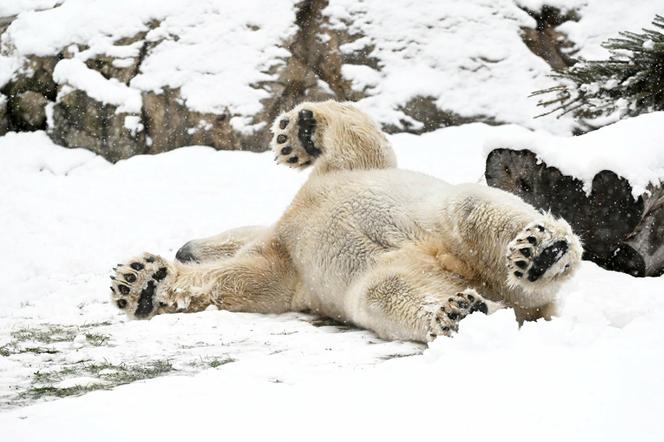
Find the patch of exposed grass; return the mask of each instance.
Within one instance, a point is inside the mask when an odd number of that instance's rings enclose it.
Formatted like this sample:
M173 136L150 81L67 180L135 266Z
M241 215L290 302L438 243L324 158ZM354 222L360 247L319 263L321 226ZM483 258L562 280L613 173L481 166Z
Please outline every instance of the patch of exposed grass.
M23 347L19 346L17 342L12 342L8 344L0 347L0 356L7 357L11 355L24 353L45 354L55 354L59 351L51 348L41 346L37 346Z
M129 383L140 380L153 378L169 372L173 371L173 366L169 361L163 360L155 360L143 365L123 365L115 366L108 364L97 364L87 365L86 370L92 375L97 375L102 379L115 385L119 385Z
M28 353L41 354L52 354L60 352L56 349L49 345L66 342L71 342L81 333L83 333L88 343L93 346L105 346L110 339L109 335L86 330L93 328L112 324L109 322L100 322L75 326L51 324L45 324L34 327L19 328L10 333L12 341L4 346L0 347L0 356L7 357L14 354Z
M85 336L87 342L94 346L102 346L108 342L111 336L97 333L86 333Z
M60 342L72 342L78 332L78 327L54 325L48 325L47 327L41 328L23 328L12 331L11 336L14 340L19 342L32 341L48 344Z
M219 359L216 358L209 361L208 360L208 365L212 368L216 368L223 365L237 361L233 358L229 358Z
M141 364L135 364L129 365L125 364L97 363L84 363L71 365L50 371L38 371L33 373L32 386L27 390L19 394L19 398L36 400L45 397L61 397L81 395L90 391L108 389L140 380L153 378L164 374L173 371L173 365L167 360L156 360ZM59 387L53 385L70 377L86 376L97 378L100 382L83 385L67 387Z
M213 358L201 358L197 361L194 361L189 364L193 367L202 368L217 368L224 365L231 363L236 362L236 359L229 357L215 357Z
M61 398L69 396L77 396L92 391L106 388L106 386L99 384L89 384L87 385L75 386L63 388L59 388L51 386L37 387L32 387L19 395L23 399L39 399L45 397L56 397Z

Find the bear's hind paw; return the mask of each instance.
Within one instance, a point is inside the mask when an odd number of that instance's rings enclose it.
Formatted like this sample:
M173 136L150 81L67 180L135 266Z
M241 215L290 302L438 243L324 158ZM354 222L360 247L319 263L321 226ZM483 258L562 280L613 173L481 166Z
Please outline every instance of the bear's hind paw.
M470 314L478 311L485 314L488 314L502 307L499 304L486 300L473 289L467 289L449 297L445 303L436 307L433 314L428 335L430 341L434 339L438 336L451 336L458 331L459 322Z
M130 260L126 263L120 264L114 269L115 274L111 276L111 295L113 303L130 317L141 319L148 319L156 314L167 305L160 301L165 284L173 277L174 271L172 265L162 258L145 252L142 256Z

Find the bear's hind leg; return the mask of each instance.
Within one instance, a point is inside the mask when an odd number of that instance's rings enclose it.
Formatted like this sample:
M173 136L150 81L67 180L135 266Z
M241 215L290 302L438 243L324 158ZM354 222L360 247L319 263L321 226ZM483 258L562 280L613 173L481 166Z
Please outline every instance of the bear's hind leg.
M263 313L282 313L291 310L291 303L297 284L297 275L290 261L277 245L271 242L267 246L223 260L205 264L184 264L177 262L169 262L162 258L147 253L115 268L111 288L113 302L131 318L148 319L157 314L201 311L213 304L223 310Z
M198 263L209 262L227 258L234 256L240 250L258 239L268 231L268 228L264 226L247 226L229 230L214 236L189 241L180 248L176 254L176 260L183 263Z
M427 342L438 336L450 336L456 332L460 321L468 315L476 311L487 313L495 311L502 306L485 299L473 289L468 288L468 282L458 275L450 272L437 270L433 272L423 269L389 267L376 269L368 275L354 288L349 297L349 315L355 324L374 331L380 338L408 340Z

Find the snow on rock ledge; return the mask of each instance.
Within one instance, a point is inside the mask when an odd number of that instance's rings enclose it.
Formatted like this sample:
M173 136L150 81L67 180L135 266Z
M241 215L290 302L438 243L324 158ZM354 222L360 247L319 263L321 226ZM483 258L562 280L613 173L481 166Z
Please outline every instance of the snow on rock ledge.
M563 23L547 23L550 38L568 29L569 50L594 55L601 41L615 34L617 27L635 30L649 23L658 8L651 1L636 5L626 0L616 0L609 9L601 0L500 0L493 2L467 2L460 0L391 1L314 0L275 2L267 0L226 1L132 0L22 0L0 8L0 59L0 92L8 98L8 130L50 129L51 134L71 132L57 125L75 126L92 148L111 159L138 153L156 153L199 142L220 149L266 150L269 139L268 122L280 112L304 100L336 99L357 101L391 132L407 131L417 133L469 122L514 123L559 134L569 134L574 124L570 119L532 118L540 112L528 95L534 90L550 85L551 61L523 42L532 36L541 37L537 15L544 6L576 13ZM22 94L34 91L45 98L31 101L51 106L63 85L53 82L53 69L62 58L74 60L131 90L139 91L144 138L129 143L121 131L107 130L108 143L94 142L101 134L79 117L77 121L53 120L55 127L48 127L41 109L34 109L41 117L25 119L12 109L22 108ZM87 112L109 113L102 106L119 106L107 97L92 96L97 89L76 85L74 95ZM83 146L70 137L54 137L69 146ZM106 145L129 145L126 151L107 149ZM620 10L621 20L607 20Z
M75 59L66 59L59 62L55 67L53 74L53 78L56 83L61 86L66 85L72 88L86 93L89 97L102 103L117 106L117 112L134 113L139 113L141 110L141 95L139 90L129 87L113 78L109 79L104 78L102 74L87 67L83 61ZM69 88L62 90L65 94Z

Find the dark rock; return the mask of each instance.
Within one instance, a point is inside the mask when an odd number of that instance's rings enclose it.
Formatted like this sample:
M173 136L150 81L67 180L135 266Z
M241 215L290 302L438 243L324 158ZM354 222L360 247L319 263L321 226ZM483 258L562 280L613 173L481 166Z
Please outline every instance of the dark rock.
M563 70L573 65L575 61L571 56L574 50L574 44L568 40L565 34L557 30L558 26L567 21L578 21L579 18L574 11L569 11L564 13L559 9L544 5L540 11L535 11L523 8L528 14L536 20L536 28L522 28L522 38L527 47L536 55L545 60L554 70L559 71Z
M429 96L419 96L413 98L400 108L402 112L414 120L421 123L421 126L416 127L409 121L401 121L401 127L389 125L384 126L382 129L389 133L407 132L412 133L419 134L432 131L442 127L455 126L475 122L482 122L493 125L500 124L491 117L478 115L470 117L466 116L465 117L451 111L443 110L438 107L435 102L435 97Z
M146 152L145 135L143 130L134 131L126 127L127 117L131 119L140 119L139 115L116 113L116 106L101 103L89 97L84 91L75 90L59 98L54 107L53 114L53 126L49 132L55 142L70 147L82 147L87 148L110 160L115 161Z
M7 29L11 24L17 16L13 15L14 16L0 17L0 35L2 35Z
M52 78L55 65L61 59L61 55L47 57L35 56L28 56L25 63L14 78L4 86L0 92L7 97L7 118L9 130L16 130L14 131L46 129L46 122L45 106L49 100L54 101L57 94L57 86Z
M168 151L182 146L193 145L205 145L227 150L240 148L244 150L264 151L268 145L267 141L263 142L256 135L240 133L233 128L230 122L232 115L200 113L187 108L180 96L179 89L164 89L161 93L147 92L142 95L143 101L143 112L148 142L147 152L156 153Z
M38 92L30 90L18 94L11 100L9 110L15 125L15 129L30 131L46 129L46 106L49 102L45 96Z
M0 136L6 134L9 130L9 120L7 108L7 99L4 95L0 95Z
M573 177L563 175L558 169L538 160L533 152L526 150L495 149L487 156L485 176L488 184L516 194L535 207L552 213L567 220L578 235L582 238L585 250L584 257L608 269L626 272L636 276L647 276L659 274L664 270L664 198L661 187L654 187L649 195L643 195L635 200L632 195L632 188L629 182L611 171L605 170L595 175L589 196L583 189L583 182Z

